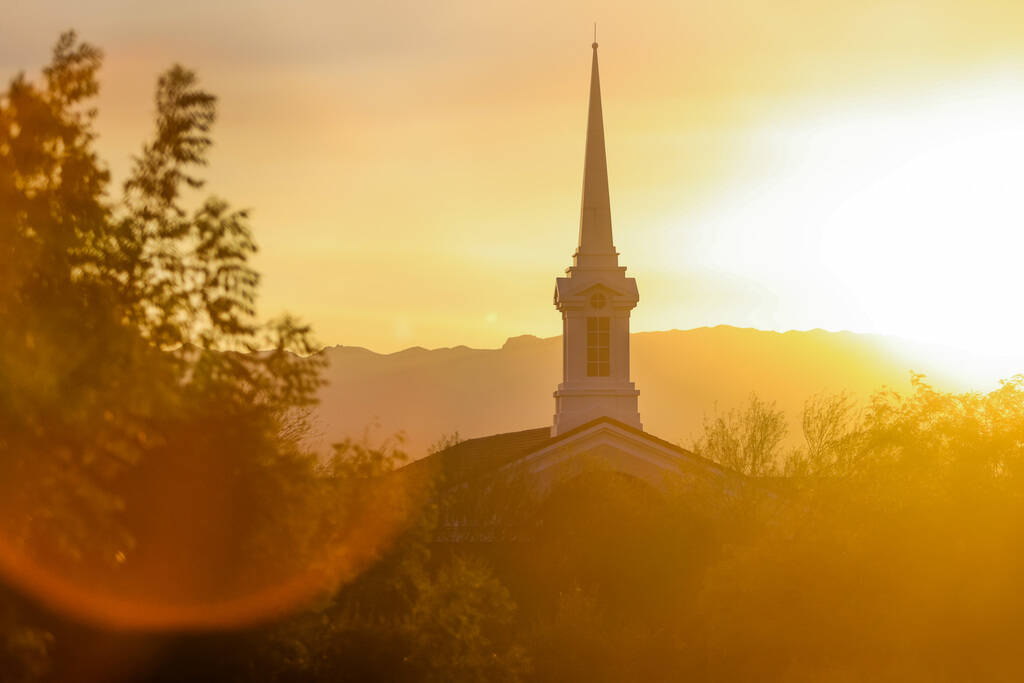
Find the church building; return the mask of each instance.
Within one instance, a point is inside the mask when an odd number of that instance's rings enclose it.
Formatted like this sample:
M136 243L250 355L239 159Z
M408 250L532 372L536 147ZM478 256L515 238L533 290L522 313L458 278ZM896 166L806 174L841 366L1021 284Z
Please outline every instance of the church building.
M661 488L672 479L697 477L727 482L738 476L712 462L644 431L638 407L639 390L630 379L630 313L640 300L636 280L620 265L613 239L598 63L598 43L593 48L581 210L577 247L565 276L556 278L554 304L562 317L562 379L554 392L554 413L551 426L466 440L412 464L419 467L438 466L444 473L445 486L458 486L507 470L525 474L531 481L531 488L547 489L558 480L595 463L603 468Z

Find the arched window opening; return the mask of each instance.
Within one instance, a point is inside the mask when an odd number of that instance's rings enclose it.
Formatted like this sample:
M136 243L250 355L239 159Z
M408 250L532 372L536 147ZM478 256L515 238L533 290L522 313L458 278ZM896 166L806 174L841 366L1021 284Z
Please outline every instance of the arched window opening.
M609 376L610 372L609 354L610 321L609 317L587 317L587 375L598 377Z

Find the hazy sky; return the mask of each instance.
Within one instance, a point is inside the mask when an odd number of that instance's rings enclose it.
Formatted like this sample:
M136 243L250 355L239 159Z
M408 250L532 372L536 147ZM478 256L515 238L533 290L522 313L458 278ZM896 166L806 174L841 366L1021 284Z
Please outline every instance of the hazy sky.
M152 125L152 91L158 72L177 61L195 69L221 102L208 189L252 210L264 278L263 313L294 312L313 324L321 341L391 351L410 346L499 346L510 334L559 334L561 321L551 302L554 279L570 262L578 227L592 20L598 25L615 244L642 292L633 330L684 328L722 323L780 330L818 327L889 333L989 350L1024 348L1020 299L1024 286L1024 2L886 2L733 0L630 2L301 2L218 0L168 2L5 0L0 32L0 73L39 72L59 31L72 27L107 53L100 104L101 151L119 179Z

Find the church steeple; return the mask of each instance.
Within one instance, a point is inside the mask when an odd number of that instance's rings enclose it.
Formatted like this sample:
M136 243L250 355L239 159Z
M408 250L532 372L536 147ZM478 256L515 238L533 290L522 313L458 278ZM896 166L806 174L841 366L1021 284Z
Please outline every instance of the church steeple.
M598 418L609 417L637 428L642 428L638 407L638 391L629 378L629 316L639 299L635 278L625 276L625 267L620 267L613 243L597 55L597 41L593 45L592 69L578 249L574 255L574 265L566 270L566 277L557 278L554 301L563 318L563 377L554 394L556 407L551 434L557 435Z
M574 257L574 264L581 267L617 265L617 256L613 243L606 155L598 60L598 42L593 42L592 47L593 52L584 169L578 249Z

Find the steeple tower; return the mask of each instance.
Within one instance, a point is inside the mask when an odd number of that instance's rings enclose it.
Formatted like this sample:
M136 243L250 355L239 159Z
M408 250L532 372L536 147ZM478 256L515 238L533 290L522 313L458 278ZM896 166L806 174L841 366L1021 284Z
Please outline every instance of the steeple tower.
M613 242L597 51L598 43L593 43L592 68L578 247L566 277L557 278L554 301L563 318L563 379L554 394L556 406L552 434L557 435L599 417L610 417L641 429L637 403L639 393L629 378L629 316L639 299L635 279L625 276L625 267L620 267Z

